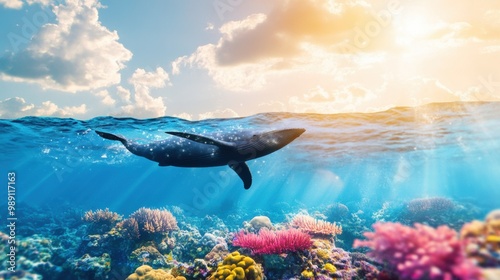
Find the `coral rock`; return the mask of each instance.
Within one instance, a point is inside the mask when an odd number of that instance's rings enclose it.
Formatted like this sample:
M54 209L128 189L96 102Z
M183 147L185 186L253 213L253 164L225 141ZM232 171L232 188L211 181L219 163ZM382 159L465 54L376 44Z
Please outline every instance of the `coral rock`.
M135 272L127 277L126 280L186 280L186 278L181 276L176 277L172 275L166 271L161 269L157 269L155 270L151 267L147 265L142 265L135 270Z
M257 216L253 218L252 218L249 223L252 228L257 231L258 231L262 228L274 229L273 228L273 227L270 219L266 216Z
M215 273L211 275L210 280L214 280L218 279L223 280L261 280L263 276L261 268L258 266L252 258L239 254L239 252L233 252L227 256L224 260L218 267Z

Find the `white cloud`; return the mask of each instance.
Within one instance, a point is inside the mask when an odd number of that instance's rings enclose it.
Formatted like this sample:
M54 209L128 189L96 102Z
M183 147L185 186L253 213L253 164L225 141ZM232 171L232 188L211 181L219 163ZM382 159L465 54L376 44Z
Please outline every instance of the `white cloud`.
M287 108L288 107L284 102L276 101L267 101L259 104L258 105L258 112L284 112L288 111Z
M188 57L182 57L173 62L172 67L173 69L172 74L179 74L181 66L199 67L207 70L212 79L221 87L227 89L237 91L248 91L254 89L262 88L266 82L266 78L264 74L272 67L273 62L265 62L258 64L241 65L236 67L219 67L216 60L215 55L216 49L214 45L208 44L210 45L200 46L195 53Z
M35 108L34 113L35 116L50 116L69 117L77 115L82 115L86 113L87 109L85 104L81 104L80 106L66 106L62 108L50 101L44 101L39 108Z
M174 116L174 117L182 119L189 120L189 121L193 120L193 116L190 114L184 112L184 113L179 114L175 115Z
M214 28L214 24L209 22L205 28L205 30L213 30Z
M101 102L105 105L110 106L114 105L116 102L110 95L110 93L106 90L102 90L97 92L96 91L95 95L100 98L101 98Z
M18 9L22 8L23 4L24 3L20 0L0 0L0 5L4 6L6 8L14 9Z
M79 106L66 106L62 108L50 101L41 102L43 103L39 106L36 106L25 101L25 99L18 97L14 97L0 101L0 118L17 118L27 116L48 116L67 117L71 117L85 114L87 111L86 105L82 104Z
M306 93L301 96L292 96L289 100L290 109L294 112L303 113L324 113L328 114L345 112L360 111L364 111L366 103L376 98L375 94L369 90L358 84L352 84L335 90L329 91L320 86L316 86Z
M220 109L210 112L199 114L198 119L201 120L207 119L222 118L235 118L240 116L233 110L228 108L225 109Z
M35 105L31 104L27 104L25 100L22 98L18 97L14 97L12 98L8 98L2 101L0 101L0 117L5 118L16 118L28 115L27 112L29 112L33 110Z
M122 102L129 103L130 103L130 100L131 94L129 90L124 88L121 86L117 86L117 93L120 98Z
M147 72L143 69L136 69L132 76L128 81L130 83L135 87L138 86L146 86L152 88L162 88L166 86L166 82L169 82L169 76L167 72L162 68L158 67L155 72Z
M129 83L133 85L134 89L134 93L132 103L121 107L122 111L126 114L142 118L151 118L164 116L166 112L166 105L165 105L162 97L153 97L151 94L151 89L158 88L163 88L168 84L170 86L168 73L163 68L159 67L153 72L148 72L143 69L137 69L129 80ZM119 88L119 93L125 99L129 99L129 96L124 88Z
M355 39L354 32L359 25L367 22L374 21L373 8L364 1L348 0L337 2L322 0L292 0L277 2L275 8L268 15L260 14L253 14L242 20L228 22L219 29L221 35L217 43L200 46L192 55L180 57L172 63L173 74L179 74L183 66L205 69L217 85L225 89L235 91L249 91L263 88L271 77L287 74L288 72L311 71L321 72L327 67L332 68L332 57L336 61L342 52L341 45L350 44ZM383 45L375 41L385 39L386 35L373 38L373 46L357 49L361 52L380 50ZM325 63L320 67L316 67L319 63Z
M24 3L22 0L0 0L0 6L4 6L5 8L16 9L20 9L23 7ZM26 0L26 3L30 5L34 4L38 4L37 3L42 5L45 6L52 2L52 0Z
M464 102L470 101L474 102L475 101L500 101L500 94L497 92L488 88L487 85L482 85L480 86L474 86L470 87L463 91L458 91L454 93L461 101L466 101Z
M27 4L31 5L33 4L37 4L37 3L45 6L48 5L54 1L55 0L26 0Z
M235 118L240 116L233 110L229 108L225 108L227 109L219 109L212 111L199 114L197 120L201 120L219 118ZM193 115L185 112L173 116L175 117L183 119L192 121L194 119Z
M117 31L109 31L106 27L102 26L99 20L98 9L102 5L96 0L68 0L64 3L53 7L53 11L56 16L56 23L48 23L41 27L39 33L35 35L27 48L17 53L10 53L0 58L0 77L5 80L36 83L47 89L54 89L71 92L96 89L120 83L120 70L125 67L125 63L131 59L132 53L118 42L119 37Z

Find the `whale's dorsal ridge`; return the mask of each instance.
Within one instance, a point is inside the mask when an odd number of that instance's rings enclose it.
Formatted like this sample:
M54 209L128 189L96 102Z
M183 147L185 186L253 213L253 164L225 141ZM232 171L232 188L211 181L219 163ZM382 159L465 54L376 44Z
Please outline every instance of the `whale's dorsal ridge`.
M193 141L203 144L214 145L221 148L234 148L237 146L233 143L229 142L215 139L200 135L190 133L180 132L175 132L169 131L165 133L172 135L184 138Z

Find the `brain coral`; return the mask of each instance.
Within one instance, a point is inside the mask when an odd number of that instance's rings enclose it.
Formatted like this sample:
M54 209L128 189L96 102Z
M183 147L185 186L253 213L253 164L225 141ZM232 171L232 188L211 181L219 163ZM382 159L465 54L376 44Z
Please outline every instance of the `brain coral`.
M127 277L126 280L181 280L186 280L186 278L181 276L176 277L165 271L166 270L158 269L154 270L153 268L147 265L142 265L135 270L135 272Z
M257 230L257 231L264 227L270 229L274 228L273 227L270 219L266 216L257 216L253 218L252 218L249 223L253 229Z
M234 252L229 254L218 267L216 272L208 279L213 280L261 280L263 276L260 268L255 262L252 258L239 254L239 252Z

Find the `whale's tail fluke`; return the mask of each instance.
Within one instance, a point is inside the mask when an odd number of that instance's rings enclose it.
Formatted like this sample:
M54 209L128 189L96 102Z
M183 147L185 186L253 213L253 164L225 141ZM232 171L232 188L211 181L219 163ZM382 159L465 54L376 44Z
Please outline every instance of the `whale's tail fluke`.
M114 134L98 131L96 130L95 132L100 136L106 139L111 140L119 141L125 145L127 141L124 137L115 135Z

